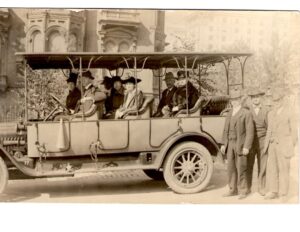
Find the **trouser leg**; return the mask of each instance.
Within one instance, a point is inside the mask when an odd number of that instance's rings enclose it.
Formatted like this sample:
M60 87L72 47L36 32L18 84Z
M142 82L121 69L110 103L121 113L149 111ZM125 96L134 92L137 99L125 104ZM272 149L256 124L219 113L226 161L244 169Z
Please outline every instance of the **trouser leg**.
M290 162L290 158L286 158L283 153L278 152L279 148L278 148L276 153L278 162L279 176L279 195L283 196L287 195L289 188L289 180Z
M266 172L266 181L267 191L269 192L278 193L279 184L278 181L278 164L277 159L276 152L274 148L274 144L271 143L269 146L268 151L267 167Z
M258 190L259 192L264 194L266 191L266 175L267 161L268 157L267 153L263 154L264 147L265 137L263 137L259 139L258 156L257 154L258 166Z
M268 157L267 153L265 154L261 154L261 159L260 157L261 163L261 164L258 180L258 190L259 192L264 194L265 192L266 194L266 175L267 165Z
M237 165L237 171L238 177L237 184L239 192L239 194L246 194L248 190L247 168L247 161L248 157L243 155L236 155Z
M227 166L228 182L229 188L231 193L236 193L237 191L237 173L235 157L233 146L234 148L234 146L233 142L229 142L227 150Z
M255 161L255 158L257 154L257 151L256 146L253 146L253 148L249 154L248 153L247 160L247 185L248 191L251 191L252 184L253 170L254 165Z

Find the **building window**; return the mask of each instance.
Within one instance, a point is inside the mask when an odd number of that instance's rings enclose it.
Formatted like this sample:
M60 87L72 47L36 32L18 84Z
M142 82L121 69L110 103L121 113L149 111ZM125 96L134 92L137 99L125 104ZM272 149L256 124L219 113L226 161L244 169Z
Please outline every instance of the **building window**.
M126 42L122 42L119 44L119 48L118 51L120 52L124 52L129 51L129 47L130 48L128 43Z
M48 51L55 52L62 52L66 51L66 47L65 38L57 31L55 31L51 33L48 38Z
M40 31L36 31L32 33L31 39L30 43L31 41L31 52L42 52L43 50L43 40L42 35Z
M114 42L110 41L109 40L106 44L105 42L105 52L116 52L117 50L116 44Z

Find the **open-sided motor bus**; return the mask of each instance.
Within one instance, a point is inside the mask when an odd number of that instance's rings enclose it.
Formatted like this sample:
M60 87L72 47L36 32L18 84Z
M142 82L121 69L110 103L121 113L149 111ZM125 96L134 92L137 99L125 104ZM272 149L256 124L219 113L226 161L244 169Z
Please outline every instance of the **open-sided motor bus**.
M209 184L213 171L213 162L219 159L220 154L219 150L225 119L223 112L228 105L228 95L208 97L200 96L193 108L180 110L175 116L166 118L152 117L152 112L153 97L145 96L141 108L126 115L121 119L98 119L89 114L73 120L55 121L51 116L57 108L42 120L29 120L27 106L28 97L27 70L29 66L32 70L45 69L77 69L81 79L82 73L89 69L106 69L110 70L123 69L131 69L136 77L138 71L146 69L153 71L153 78L161 78L164 74L163 70L172 69L196 72L200 65L210 66L219 63L223 63L226 71L227 95L229 87L228 81L230 60L238 59L241 66L242 80L243 85L244 66L250 54L206 53L84 53L19 53L16 54L24 67L25 83L25 119L23 123L0 123L0 192L4 191L9 179L9 173L13 170L18 170L29 178L75 176L84 173L94 173L108 171L138 169L143 170L146 174L154 179L164 179L172 190L179 193L195 193L201 191ZM53 96L58 105L62 103L54 96Z

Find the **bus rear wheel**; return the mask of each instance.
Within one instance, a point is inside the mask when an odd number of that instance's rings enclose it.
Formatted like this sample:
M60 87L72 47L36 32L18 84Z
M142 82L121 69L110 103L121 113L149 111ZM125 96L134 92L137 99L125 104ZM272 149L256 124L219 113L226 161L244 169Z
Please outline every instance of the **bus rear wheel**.
M211 155L209 151L202 145L198 143L194 142L184 142L175 146L169 153L165 161L164 166L164 178L169 187L176 193L188 194L195 193L199 192L206 188L209 183L212 176L213 170L213 163Z

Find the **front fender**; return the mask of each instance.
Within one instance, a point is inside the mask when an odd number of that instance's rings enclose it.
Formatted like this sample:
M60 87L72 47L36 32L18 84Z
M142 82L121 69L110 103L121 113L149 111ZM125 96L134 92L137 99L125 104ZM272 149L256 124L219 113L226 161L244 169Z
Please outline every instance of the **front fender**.
M168 154L169 151L175 146L181 142L188 141L194 141L199 143L203 145L208 149L212 156L217 157L221 160L223 161L223 157L220 152L219 147L215 140L209 135L205 133L181 133L183 134L173 136L169 139L162 145L162 149L158 152L158 156L156 157L160 157L156 160L156 166L161 167L162 167L163 164L165 159Z

